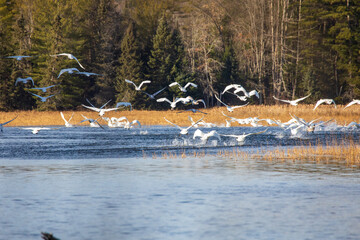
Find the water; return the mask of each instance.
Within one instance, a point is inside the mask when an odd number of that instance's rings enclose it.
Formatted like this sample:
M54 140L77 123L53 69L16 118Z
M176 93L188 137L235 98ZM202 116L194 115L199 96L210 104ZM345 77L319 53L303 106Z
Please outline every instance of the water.
M360 193L360 170L343 165L307 163L270 162L252 159L230 159L210 155L222 149L231 150L236 147L249 152L279 146L296 146L301 144L332 141L336 139L358 138L356 133L345 134L340 132L320 132L302 138L278 137L279 128L270 128L265 134L250 136L242 146L238 146L235 140L225 137L220 141L211 140L204 144L190 137L179 137L177 128L153 127L129 130L119 129L95 129L81 127L76 128L62 128L40 132L37 136L19 128L6 128L0 138L0 239L41 239L40 232L51 232L61 240L70 239L358 239L359 233L360 210L358 206ZM184 153L197 150L209 153L206 157L167 158L161 157L161 152ZM215 128L219 133L226 134L259 131L264 128Z

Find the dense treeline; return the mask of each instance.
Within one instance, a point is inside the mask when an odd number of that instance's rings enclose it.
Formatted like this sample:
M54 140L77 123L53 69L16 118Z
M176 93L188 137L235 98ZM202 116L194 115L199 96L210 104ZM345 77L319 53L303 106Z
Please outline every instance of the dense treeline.
M203 98L210 107L217 104L213 94L219 94L228 83L238 83L249 89L257 89L261 94L260 99L250 99L255 104L270 104L274 102L273 96L289 99L297 98L312 93L306 101L313 102L321 98L334 98L339 104L360 97L360 0L354 0L181 0L80 0L76 1L58 0L0 0L0 110L30 109L49 110L76 109L87 99L100 106L108 100L131 102L135 108L157 109L168 108L166 104L156 102L124 81L125 77L138 84L144 80L152 80L151 84L144 85L144 90L153 93L175 81L180 83L195 82L199 88L189 88L188 94L196 98ZM56 94L44 102L28 93L32 87L31 83L14 84L17 77L33 77L36 86L56 85L43 95ZM99 77L79 74L63 74L58 78L60 70L66 68L79 68L77 62L68 58L51 56L60 53L70 53L77 57L87 72L100 73ZM173 87L164 89L160 96L169 98L187 96ZM28 55L33 57L20 60L5 58L13 55ZM240 100L224 94L225 101L234 103Z

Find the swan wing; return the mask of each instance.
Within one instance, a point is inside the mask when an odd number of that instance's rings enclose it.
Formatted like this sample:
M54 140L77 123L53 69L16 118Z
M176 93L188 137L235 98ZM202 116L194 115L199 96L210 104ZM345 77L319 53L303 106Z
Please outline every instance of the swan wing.
M168 120L164 117L165 120L169 123L178 128L182 130L183 129L179 126L175 124Z
M327 100L321 99L319 100L318 100L313 110L315 110L318 106L326 101Z
M143 84L147 84L152 82L149 80L144 80L146 81L142 81L139 86L139 88L141 88Z

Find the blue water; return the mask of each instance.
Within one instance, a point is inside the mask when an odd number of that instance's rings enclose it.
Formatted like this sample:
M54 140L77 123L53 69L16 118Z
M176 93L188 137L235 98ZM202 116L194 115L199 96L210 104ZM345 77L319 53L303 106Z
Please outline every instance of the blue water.
M301 144L332 141L336 139L357 138L357 133L321 132L301 138L278 137L279 128L268 129L266 134L250 136L240 147L235 140L223 137L221 141L211 139L206 144L192 139L192 135L179 137L177 129L166 127L147 127L139 129L100 129L77 127L41 131L37 136L19 128L5 128L0 140L0 239L41 239L40 232L50 232L60 239L240 239L358 239L360 235L359 223L360 169L338 164L299 163L236 158L232 159L214 155L220 150L240 149L249 152L281 146L297 146ZM239 128L216 128L218 132L225 134L259 131L264 128ZM206 151L206 157L191 157L192 151ZM181 159L180 154L185 152L188 156ZM170 153L176 153L178 157L169 157ZM166 159L161 153L168 153ZM205 133L211 129L202 129Z

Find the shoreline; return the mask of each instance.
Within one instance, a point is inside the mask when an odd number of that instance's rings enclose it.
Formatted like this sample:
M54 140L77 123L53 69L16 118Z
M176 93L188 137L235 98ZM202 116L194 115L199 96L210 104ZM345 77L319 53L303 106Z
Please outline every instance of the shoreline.
M128 110L114 111L106 113L104 117L127 117L129 121L138 120L143 125L171 125L165 121L164 117L177 125L186 126L190 126L189 115L196 121L202 118L206 122L222 125L226 124L225 120L230 118L223 115L223 113L228 116L242 119L250 117L256 117L260 119L276 119L285 122L291 119L291 115L295 115L308 121L315 119L319 121L325 121L332 120L338 124L342 125L360 121L360 106L354 106L350 109L343 109L344 106L339 105L336 109L334 107L324 105L313 111L313 105L300 105L296 106L284 105L273 105L269 106L263 105L252 105L237 109L232 112L228 112L225 107L216 107L205 109L198 109L207 114L199 113L194 113L181 110ZM71 124L78 125L84 119L81 115L95 119L99 118L98 113L90 110L74 111L44 111L31 110L25 111L0 112L0 123L8 121L16 117L16 119L5 126L64 126L64 122L59 112L63 112L65 119L69 119L74 112ZM106 125L105 121L101 120L102 124ZM231 126L239 126L235 123ZM269 126L265 122L264 126ZM84 122L82 125L87 126Z

